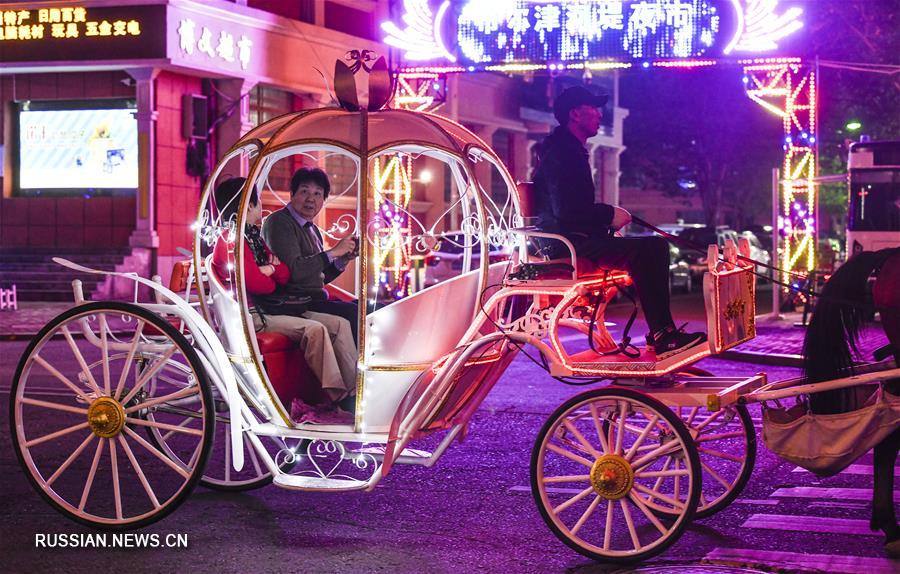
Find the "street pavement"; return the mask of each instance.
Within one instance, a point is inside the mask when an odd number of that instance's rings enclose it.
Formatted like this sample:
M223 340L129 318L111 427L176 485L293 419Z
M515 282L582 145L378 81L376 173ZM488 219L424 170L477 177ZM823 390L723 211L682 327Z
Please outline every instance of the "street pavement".
M188 548L120 549L36 549L37 534L92 532L60 516L33 491L13 455L6 408L0 409L0 499L2 572L96 572L98 567L133 572L157 572L183 570L227 572L388 572L409 573L508 572L664 572L711 571L715 567L754 568L771 572L900 572L900 563L883 558L880 538L867 530L871 489L871 452L836 477L821 479L771 455L760 442L757 460L751 481L735 503L714 516L693 522L676 544L660 556L630 569L597 564L571 550L554 537L541 519L529 490L529 458L539 427L559 404L581 391L550 378L524 356L518 356L473 419L466 441L454 444L434 467L396 466L374 492L334 494L285 491L273 486L246 493L219 493L200 487L170 516L142 532L187 535ZM721 376L750 375L764 370L772 381L798 375L794 368L708 358L697 365ZM17 359L27 344L23 341L0 342L0 399L6 400ZM676 301L676 314L697 324L696 301ZM759 435L760 411L753 406L750 411Z

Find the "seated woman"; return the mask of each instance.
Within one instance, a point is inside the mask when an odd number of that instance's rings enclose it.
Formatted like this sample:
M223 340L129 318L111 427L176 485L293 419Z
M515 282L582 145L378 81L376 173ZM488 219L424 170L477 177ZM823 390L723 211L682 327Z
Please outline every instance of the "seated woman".
M254 302L254 296L273 294L290 279L290 270L273 255L261 237L259 228L263 212L255 188L250 200L244 232L243 274L246 288L251 304L251 314L256 332L273 332L283 334L300 345L308 364L331 402L314 408L295 396L291 404L291 417L295 422L352 423L352 414L341 409L339 405L349 406L355 400L357 352L349 322L343 318L328 314L306 311L299 316L266 314ZM240 192L246 178L236 177L220 183L215 190L215 198L223 224L235 218ZM228 277L228 263L234 260L233 253L234 245L220 240L215 247L213 259L214 271L221 277Z

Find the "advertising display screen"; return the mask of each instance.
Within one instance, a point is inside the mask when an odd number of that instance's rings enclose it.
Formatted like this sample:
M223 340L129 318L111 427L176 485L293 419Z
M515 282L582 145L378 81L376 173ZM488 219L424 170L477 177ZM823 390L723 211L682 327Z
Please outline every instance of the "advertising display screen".
M17 171L18 189L27 194L90 190L104 191L108 192L134 190L138 187L138 134L132 101L99 101L87 102L26 102L20 105L18 117L18 154Z

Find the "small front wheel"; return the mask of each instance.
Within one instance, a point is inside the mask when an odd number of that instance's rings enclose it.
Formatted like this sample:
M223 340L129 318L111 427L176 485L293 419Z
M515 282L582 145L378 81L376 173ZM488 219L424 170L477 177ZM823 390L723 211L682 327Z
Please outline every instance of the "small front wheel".
M701 491L701 465L694 442L682 421L666 406L651 397L630 389L606 388L588 391L572 398L557 409L545 423L536 441L531 460L531 488L541 516L556 536L576 551L598 561L625 563L641 561L662 552L679 538L697 508ZM670 468L666 462L676 458L684 463L677 469ZM662 506L672 518L660 518L655 511Z
M138 305L114 302L88 303L71 309L51 320L30 343L19 363L11 389L11 435L17 457L35 489L56 509L70 519L97 528L120 530L143 527L166 516L184 501L202 476L213 438L214 408L209 384L195 350L171 324ZM145 438L147 429L168 434L168 452L163 452ZM192 428L179 423L184 413L197 422Z

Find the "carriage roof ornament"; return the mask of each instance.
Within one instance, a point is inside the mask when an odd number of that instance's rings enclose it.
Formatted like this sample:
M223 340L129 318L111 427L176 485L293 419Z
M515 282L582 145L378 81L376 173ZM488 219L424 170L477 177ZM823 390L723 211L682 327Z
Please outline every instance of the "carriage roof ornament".
M349 50L344 58L352 63L348 65L339 59L335 61L334 88L340 107L348 111L355 112L361 109L359 98L360 93L355 76L362 68L368 76L368 87L363 93L366 97L365 109L371 113L385 108L392 97L394 90L394 85L385 58L381 56L376 58L374 52L369 50ZM368 64L374 60L374 64Z

